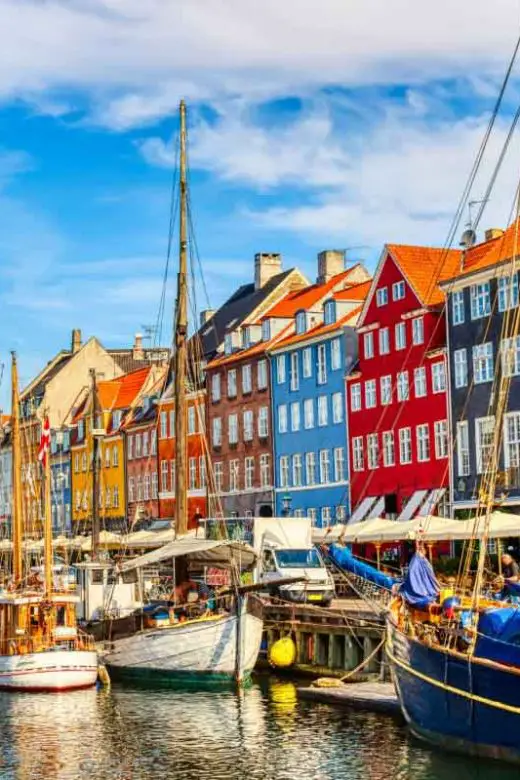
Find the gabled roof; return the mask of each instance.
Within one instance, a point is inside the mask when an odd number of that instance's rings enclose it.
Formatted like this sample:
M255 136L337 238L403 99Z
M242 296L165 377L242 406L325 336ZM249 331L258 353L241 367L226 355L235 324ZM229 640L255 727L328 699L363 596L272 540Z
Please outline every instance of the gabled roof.
M342 287L348 283L349 278L355 270L359 268L360 264L358 263L353 266L332 277L326 282L320 284L316 283L297 291L291 292L276 304L263 315L262 319L275 318L286 318L293 317L300 310L307 310L321 301L335 291L338 286ZM360 285L356 284L351 287L356 287Z
M512 223L503 234L471 247L461 254L461 261L455 273L450 276L446 281L460 278L509 261L514 257L520 255L520 219Z
M372 280L362 282L342 290L333 293L332 298L338 301L351 301L356 302L365 300L370 291Z
M440 288L439 284L454 275L458 270L460 265L461 251L457 249L450 249L392 244L388 244L386 248L398 265L421 303L425 306L432 306L444 302L444 296Z
M308 330L304 333L291 335L276 343L269 351L274 352L278 350L331 334L339 330L348 325L355 325L363 307L359 306L335 322L326 325L321 323Z
M294 322L291 321L277 334L269 340L265 341L260 341L248 348L235 352L231 354L216 358L208 364L207 368L212 369L231 364L239 361L246 360L264 353L275 345L282 339L294 331Z

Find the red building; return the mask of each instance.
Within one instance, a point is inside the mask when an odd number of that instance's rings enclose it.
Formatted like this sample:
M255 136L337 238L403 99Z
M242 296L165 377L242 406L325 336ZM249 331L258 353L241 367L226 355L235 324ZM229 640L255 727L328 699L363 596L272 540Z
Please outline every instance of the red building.
M206 517L207 509L207 461L208 455L205 432L205 391L200 390L187 394L187 418L188 464L187 482L188 488L188 524L190 528L195 526L197 516ZM158 452L159 474L159 514L162 519L175 520L175 404L173 396L173 387L170 385L158 403Z
M446 332L443 295L438 284L456 274L461 253L425 247L386 245L358 323L359 343L359 361L357 370L346 379L351 487L352 522L384 515L403 520L433 512L444 500L449 480L448 456L449 450L446 363Z
M129 527L136 527L148 524L159 517L158 460L157 435L157 407L150 397L145 397L141 406L136 409L132 419L125 428L126 447L127 517Z

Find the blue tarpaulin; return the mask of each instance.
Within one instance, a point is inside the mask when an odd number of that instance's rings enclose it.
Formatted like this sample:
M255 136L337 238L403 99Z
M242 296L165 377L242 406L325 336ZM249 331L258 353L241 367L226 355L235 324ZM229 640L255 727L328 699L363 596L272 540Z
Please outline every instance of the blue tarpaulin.
M383 573L376 568L355 558L350 548L332 544L329 549L329 554L332 559L338 566L371 582L384 589L390 590L397 580Z
M418 608L424 608L436 600L439 592L439 586L431 564L425 556L419 553L415 553L410 562L408 572L400 588L400 593L409 604Z
M478 625L478 635L475 651L477 656L503 663L520 666L520 609L513 607L506 608L495 608L487 610L480 615Z

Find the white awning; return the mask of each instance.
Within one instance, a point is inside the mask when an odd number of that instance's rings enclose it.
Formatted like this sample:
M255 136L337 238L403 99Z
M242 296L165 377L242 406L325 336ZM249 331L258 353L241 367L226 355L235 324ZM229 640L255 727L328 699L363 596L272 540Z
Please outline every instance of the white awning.
M418 508L421 504L428 492L427 490L418 490L413 493L410 499L402 510L396 521L407 521L413 518ZM425 514L430 514L430 512L426 512Z
M384 497L379 497L374 506L370 510L367 517L367 520L371 520L371 519L380 517L383 511L384 511L385 501Z
M417 514L419 517L431 515L434 511L439 502L446 492L446 488L439 488L431 491L419 510Z
M159 548L127 561L122 564L121 571L126 571L156 564L162 561L184 556L191 562L220 567L229 567L233 562L242 569L252 565L257 557L254 551L249 545L242 542L232 541L215 541L191 537L174 541Z
M349 524L360 522L365 519L367 515L377 498L375 495L371 497L365 497L361 502L356 508L352 514L350 519Z

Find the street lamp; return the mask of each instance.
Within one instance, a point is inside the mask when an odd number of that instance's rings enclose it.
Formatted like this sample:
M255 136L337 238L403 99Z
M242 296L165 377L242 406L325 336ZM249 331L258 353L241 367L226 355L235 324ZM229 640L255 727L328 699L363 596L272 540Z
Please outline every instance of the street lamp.
M282 516L286 517L290 516L291 508L292 498L290 494L286 494L282 496Z

